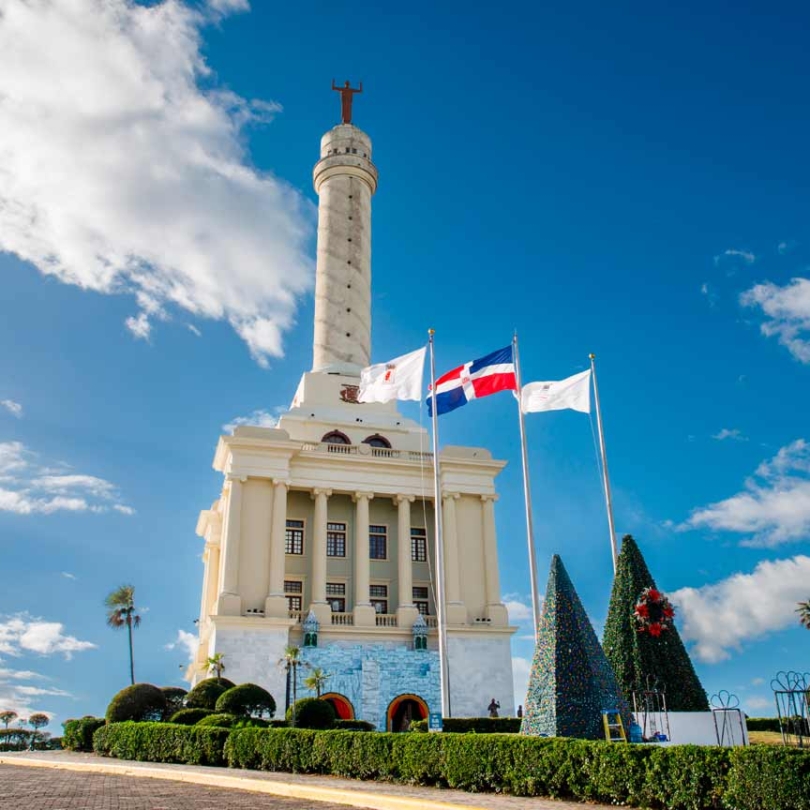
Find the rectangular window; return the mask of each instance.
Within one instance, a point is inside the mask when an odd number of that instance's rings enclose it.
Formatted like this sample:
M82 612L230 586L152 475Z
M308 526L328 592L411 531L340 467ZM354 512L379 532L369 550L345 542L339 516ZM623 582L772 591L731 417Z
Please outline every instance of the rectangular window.
M417 527L411 527L411 557L413 562L425 562L427 558L427 546L426 529Z
M420 614L425 615L429 615L429 591L428 587L418 586L413 586L412 593L413 601Z
M334 557L346 557L346 523L327 523L327 556Z
M388 589L387 585L376 585L372 584L370 587L370 602L377 613L388 614Z
M387 527L383 525L369 525L370 559L379 560L387 560Z
M304 521L288 519L286 522L285 549L285 554L303 555L304 539Z
M346 587L345 583L334 583L326 582L326 589L327 601L330 603L332 612L346 612L346 604L345 597Z
M302 605L303 583L300 581L288 581L284 580L284 589L288 604L288 610L293 611L302 611Z

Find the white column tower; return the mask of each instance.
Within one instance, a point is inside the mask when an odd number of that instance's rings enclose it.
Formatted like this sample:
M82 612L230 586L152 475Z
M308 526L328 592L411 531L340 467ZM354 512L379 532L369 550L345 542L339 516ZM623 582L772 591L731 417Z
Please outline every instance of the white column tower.
M313 371L358 376L361 369L370 364L371 332L371 200L377 186L377 170L371 160L371 141L368 135L351 123L342 123L325 134L321 141L321 158L314 168L313 177L315 190L319 197L316 276Z

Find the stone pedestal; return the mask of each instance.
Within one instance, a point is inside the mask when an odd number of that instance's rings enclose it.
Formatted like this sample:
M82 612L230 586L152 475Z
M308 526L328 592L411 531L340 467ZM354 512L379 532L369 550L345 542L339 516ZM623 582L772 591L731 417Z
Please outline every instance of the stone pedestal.
M404 628L408 629L412 627L419 614L418 609L414 606L400 606L397 610L397 626L400 628Z
M241 598L239 595L227 593L221 593L218 600L217 607L217 615L241 616Z
M265 616L276 618L288 618L288 604L286 596L272 595L265 598Z
M314 602L310 604L309 609L315 616L320 625L321 631L331 627L332 619L332 612L331 605L327 602Z
M354 618L354 627L376 627L376 611L374 607L370 605L356 605L353 612Z

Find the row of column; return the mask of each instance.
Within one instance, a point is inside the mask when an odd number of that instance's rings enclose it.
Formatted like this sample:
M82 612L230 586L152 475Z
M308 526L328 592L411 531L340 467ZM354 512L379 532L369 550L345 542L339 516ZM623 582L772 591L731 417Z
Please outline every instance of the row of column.
M239 551L241 534L242 486L246 479L229 475L226 486L230 489L224 527L224 553L222 557L222 584L219 601L219 612L238 615L241 611L238 589ZM287 604L284 588L288 481L274 479L270 540L270 572L265 616L287 616ZM374 611L370 600L369 505L375 494L370 492L358 492L352 497L356 504L354 571L355 612L374 624ZM465 621L460 578L460 553L456 506L461 494L453 491L442 495L446 588L449 621ZM332 493L331 489L314 489L311 493L314 503L311 598L315 612L324 614L318 619L326 619L330 610L326 596L328 500ZM398 495L393 498L398 508L398 612L416 613L412 593L411 505L416 499L411 495ZM500 605L500 595L494 513L495 494L481 497L483 513L483 541L486 600L487 605ZM209 565L206 564L206 579L210 578ZM210 593L211 583L203 589Z

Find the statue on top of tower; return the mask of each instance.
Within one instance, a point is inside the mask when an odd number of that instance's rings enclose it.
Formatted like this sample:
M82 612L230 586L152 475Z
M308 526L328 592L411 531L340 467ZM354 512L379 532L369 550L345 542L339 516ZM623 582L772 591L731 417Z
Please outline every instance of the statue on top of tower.
M344 87L337 87L333 78L332 85L332 90L339 92L341 95L342 124L351 124L353 95L357 93L362 93L362 80L359 84L359 88L350 88L350 81L345 81Z

